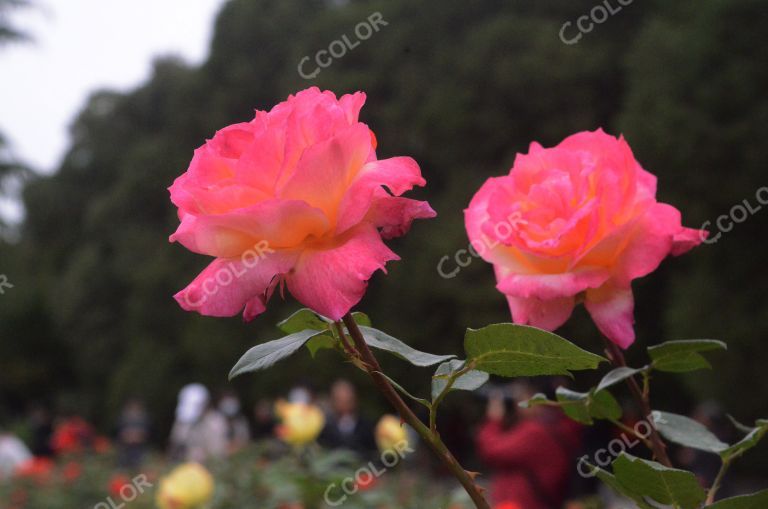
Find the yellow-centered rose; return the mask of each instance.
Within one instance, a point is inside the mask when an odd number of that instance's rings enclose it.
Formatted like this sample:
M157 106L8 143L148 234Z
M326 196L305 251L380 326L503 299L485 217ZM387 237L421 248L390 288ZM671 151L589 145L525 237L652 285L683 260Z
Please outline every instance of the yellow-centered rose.
M200 509L211 500L214 490L214 481L212 476L202 465L195 463L186 463L177 467L166 477L161 480L159 486L156 498L157 506L161 509Z
M402 451L408 447L408 436L407 431L399 418L392 415L384 415L379 421L375 430L375 437L377 445L381 452L393 450L396 451Z
M325 418L323 413L317 406L301 403L290 403L283 401L276 402L276 413L281 422L277 429L277 434L279 438L290 445L299 446L315 441L325 425Z

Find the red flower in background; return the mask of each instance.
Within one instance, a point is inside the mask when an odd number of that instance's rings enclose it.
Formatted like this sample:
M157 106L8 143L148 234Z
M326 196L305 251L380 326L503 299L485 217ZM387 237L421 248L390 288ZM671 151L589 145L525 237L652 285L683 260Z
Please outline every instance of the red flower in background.
M68 482L73 482L77 480L82 474L82 467L79 462L71 461L64 465L62 471L62 475L64 479Z
M80 417L72 417L64 420L56 426L51 441L51 448L58 454L63 454L80 452L94 445L95 435L93 427Z
M50 479L54 468L54 464L52 460L45 458L35 457L19 466L16 470L15 474L17 478L26 479L30 479L42 484Z
M358 487L360 491L366 491L370 490L375 487L377 483L377 480L372 474L368 479L364 480L358 480Z
M131 479L123 474L116 474L109 480L108 490L110 494L115 498L121 497L121 491L124 486L131 484Z
M96 453L103 454L109 453L112 447L110 441L105 437L101 436L97 436L93 442L93 449Z

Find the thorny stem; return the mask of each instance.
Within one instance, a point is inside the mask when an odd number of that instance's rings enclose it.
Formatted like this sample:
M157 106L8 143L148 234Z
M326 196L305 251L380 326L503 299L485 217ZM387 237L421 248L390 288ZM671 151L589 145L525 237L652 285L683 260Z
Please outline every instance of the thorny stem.
M652 410L650 405L647 381L645 385L645 390L641 389L634 377L629 377L626 381L634 400L641 410L651 429L651 433L649 439L652 451L657 461L668 467L673 467L672 463L666 451L666 446L656 428L655 424L651 418ZM606 345L606 353L614 366L619 367L627 367L625 358L621 349L607 338L603 337Z
M388 380L381 372L381 367L365 341L362 334L352 316L348 313L342 319L352 339L363 366L377 387L399 413L404 422L408 423L429 446L443 463L462 485L474 503L477 509L492 509L484 497L481 488L476 484L472 475L463 468L443 442L437 433L429 429L413 412L403 400ZM344 336L343 329L340 335Z

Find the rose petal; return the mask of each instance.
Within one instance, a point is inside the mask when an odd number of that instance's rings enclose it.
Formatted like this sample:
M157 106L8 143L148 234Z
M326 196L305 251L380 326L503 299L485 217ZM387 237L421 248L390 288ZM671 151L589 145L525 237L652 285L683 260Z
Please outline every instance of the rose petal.
M554 331L565 323L571 315L575 304L575 299L572 297L564 297L547 300L543 300L536 298L523 298L507 296L508 303L515 323L523 325L529 325L540 328L545 330Z
M216 132L214 136L206 145L215 152L219 157L235 160L240 157L243 152L253 142L253 135L251 123L238 123L226 127Z
M646 275L657 269L660 264L672 251L674 236L682 231L680 211L669 205L655 202L639 220L635 231L629 235L629 242L621 254L614 271L617 285L623 287L628 286L632 280Z
M271 196L258 189L241 185L234 179L234 169L236 161L218 156L210 147L205 146L196 150L192 161L187 171L176 179L170 188L171 200L177 207L191 213L200 214L218 214L253 204Z
M340 203L336 233L340 234L359 223L367 215L375 196L381 196L382 186L386 186L394 194L398 196L416 186L422 186L426 183L421 174L418 164L411 157L396 157L388 159L379 160L366 163L355 177Z
M400 259L382 241L376 229L370 225L361 225L347 233L336 245L304 251L293 272L286 278L289 291L298 300L306 306L334 320L340 320L364 295L368 280L376 270L384 269L386 262Z
M414 219L423 219L436 217L436 213L426 201L420 201L406 198L389 196L384 190L380 190L365 218L366 221L381 229L381 236L386 239L402 236L408 232Z
M334 94L329 91L320 92L318 88L314 87L298 93L293 99L289 98L285 104L284 111L277 111L275 107L269 114L270 120L270 129L277 130L284 134L285 148L283 163L279 185L282 186L296 171L296 165L307 149L319 143L327 141L352 125L347 121L347 113L337 102Z
M683 254L702 243L709 235L709 231L687 228L683 228L682 230L673 236L673 244L671 252L672 256L678 256Z
M254 134L251 144L244 150L235 167L235 177L238 184L256 188L266 193L270 196L274 196L276 186L282 172L285 150L285 132L281 129L273 129L268 126L268 120L263 112L258 112L256 117L251 123Z
M598 289L586 290L585 306L600 331L610 340L624 349L628 348L635 340L634 323L634 301L631 287L622 288L611 285L606 285Z
M598 288L610 278L610 272L603 268L585 268L574 272L559 274L511 274L498 281L497 289L508 296L527 298L533 297L546 300L565 296L570 297L590 288Z
M258 244L264 243L273 249L296 247L309 236L320 237L329 229L329 224L323 212L302 201L270 199L249 207L224 214L199 216L188 215L184 216L178 229L170 238L170 242L177 241L193 252L220 257L235 257Z
M342 109L345 111L347 119L350 125L358 122L359 117L359 113L363 106L366 100L366 93L358 91L352 94L345 94L339 99L339 103Z
M237 315L253 298L266 300L267 291L275 278L290 271L298 256L295 252L280 251L272 252L267 250L242 259L238 258L231 259L219 258L215 260L205 269L184 289L173 296L184 310L197 312L203 315L220 317Z
M506 246L494 237L487 235L484 231L485 224L490 218L487 208L497 186L509 177L489 178L476 194L465 211L465 225L472 248L482 258L498 267L503 267L506 275L514 273L519 274L535 274L542 270L553 272L567 270L567 265L557 260L540 259L523 252L513 247ZM507 223L515 227L516 216L512 216Z
M338 210L350 180L362 167L371 149L371 141L368 128L362 124L357 124L343 130L328 140L311 146L304 151L294 173L279 192L279 196L284 199L296 199L303 200L315 207L322 209L333 224L335 222Z

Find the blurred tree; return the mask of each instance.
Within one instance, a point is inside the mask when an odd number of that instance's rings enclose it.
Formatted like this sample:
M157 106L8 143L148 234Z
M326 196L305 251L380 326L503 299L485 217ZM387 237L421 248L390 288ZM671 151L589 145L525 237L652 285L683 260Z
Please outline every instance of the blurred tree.
M12 12L22 7L26 7L30 5L29 0L0 0L0 44L12 41L24 40L28 38L28 34L15 26L11 19Z
M29 177L29 169L18 161L12 154L8 141L0 131L0 202L17 199L24 180ZM11 19L11 13L15 10L29 5L28 0L0 0L0 46L12 42L27 40L29 35L15 27ZM0 239L7 238L14 233L1 213L0 216Z
M768 185L765 175L768 147L762 138L768 118L768 99L764 93L768 84L768 49L762 41L768 16L764 0L691 0L671 3L659 1L654 18L637 37L628 58L628 87L624 109L618 120L646 165L660 176L660 195L684 210L690 227L704 224L716 242L696 249L696 253L667 265L661 277L654 279L656 300L643 305L649 312L645 319L655 318L665 338L714 337L728 341L729 351L713 360L717 374L705 372L685 379L700 398L715 398L731 413L748 422L768 414L768 379L761 374L768 354L768 292L764 263L767 248L768 210L758 200L758 190ZM735 205L753 210L744 218L732 209ZM768 471L768 457L747 458L753 461L761 460L764 471ZM721 230L716 218L733 214L722 223L727 231Z

